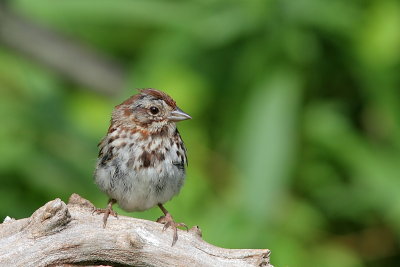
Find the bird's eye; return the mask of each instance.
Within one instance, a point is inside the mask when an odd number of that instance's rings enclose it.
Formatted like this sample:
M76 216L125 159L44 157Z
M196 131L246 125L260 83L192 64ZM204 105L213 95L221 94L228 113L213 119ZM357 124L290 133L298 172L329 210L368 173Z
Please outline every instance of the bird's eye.
M159 109L157 107L153 106L151 108L150 106L150 111L153 115L157 115L155 114L159 113Z

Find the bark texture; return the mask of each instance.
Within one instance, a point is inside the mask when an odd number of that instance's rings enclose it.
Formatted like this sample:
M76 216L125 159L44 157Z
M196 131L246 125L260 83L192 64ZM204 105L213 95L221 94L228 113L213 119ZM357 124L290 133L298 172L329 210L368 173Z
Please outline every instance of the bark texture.
M49 202L34 212L30 218L15 220L7 218L0 226L0 266L95 266L103 265L120 266L262 266L270 267L269 249L228 249L216 247L202 240L200 228L196 227L191 228L189 232L178 230L179 238L177 243L171 248L172 230L168 229L163 232L162 227L159 223L122 216L118 218L110 217L106 228L102 228L102 215L91 214L95 206L75 193L70 197L68 205L58 199Z

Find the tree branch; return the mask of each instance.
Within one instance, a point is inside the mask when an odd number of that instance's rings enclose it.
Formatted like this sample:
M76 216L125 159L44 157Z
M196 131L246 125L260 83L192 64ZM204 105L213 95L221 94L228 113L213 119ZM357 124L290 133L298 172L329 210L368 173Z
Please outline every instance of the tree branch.
M0 226L0 266L50 266L95 265L130 266L261 266L271 267L269 257L270 251L266 249L227 249L216 247L203 241L199 227L194 227L187 232L179 230L179 238L177 243L171 248L172 235L170 230L162 231L162 227L159 223L122 216L118 218L110 217L106 228L102 228L102 220L100 216L91 214L94 208L93 204L74 193L70 198L68 205L58 199L49 202L34 212L31 217L19 220L7 219Z

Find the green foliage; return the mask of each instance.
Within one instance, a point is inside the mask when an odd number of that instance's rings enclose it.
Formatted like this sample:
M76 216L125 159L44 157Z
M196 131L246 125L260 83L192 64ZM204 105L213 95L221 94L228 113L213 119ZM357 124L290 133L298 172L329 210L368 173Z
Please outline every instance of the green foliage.
M42 204L57 197L66 201L69 195L76 192L100 207L105 206L106 198L93 183L92 174L97 154L96 144L106 132L112 107L135 92L134 88L152 87L164 90L174 97L182 109L194 118L179 125L189 152L188 179L180 195L166 205L177 220L201 227L206 240L217 245L238 248L271 248L274 266L394 266L399 264L400 218L400 3L395 0L368 1L324 0L235 0L182 1L142 0L90 0L80 1L18 0L8 2L11 8L22 15L56 31L76 39L94 49L117 59L127 68L129 84L123 94L111 99L76 84L5 46L0 46L0 220L7 215L18 218L27 217ZM128 215L154 220L161 214L156 208L146 212Z

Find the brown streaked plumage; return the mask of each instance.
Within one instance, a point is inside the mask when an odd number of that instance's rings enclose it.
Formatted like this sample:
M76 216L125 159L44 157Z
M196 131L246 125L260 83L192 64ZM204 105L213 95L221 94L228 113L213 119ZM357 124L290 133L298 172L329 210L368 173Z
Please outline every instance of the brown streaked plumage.
M164 229L170 227L174 230L173 245L177 239L177 227L186 225L174 221L172 217L162 205L179 192L183 184L185 176L185 168L187 164L186 149L175 123L182 120L191 119L188 115L178 108L175 101L164 92L149 88L140 90L139 94L134 95L115 107L112 113L111 123L106 135L99 144L99 153L96 170L94 176L96 182L100 189L108 195L110 199L106 209L97 209L97 213L104 213L103 222L105 228L109 214L116 216L112 208L113 203L118 203L121 208L127 211L139 211L148 209L158 205L165 215L156 220L165 224Z

